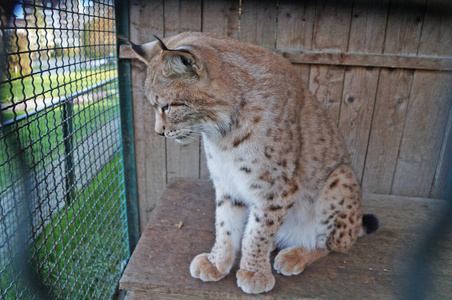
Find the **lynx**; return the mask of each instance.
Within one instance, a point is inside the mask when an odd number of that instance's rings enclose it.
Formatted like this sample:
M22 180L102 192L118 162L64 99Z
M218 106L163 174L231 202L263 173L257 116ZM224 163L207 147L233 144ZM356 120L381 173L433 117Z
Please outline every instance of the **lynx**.
M140 45L131 44L136 56L148 66L145 87L146 97L155 110L155 130L158 134L182 143L188 143L202 135L208 166L216 193L216 207L215 218L216 240L210 253L202 253L194 258L190 266L191 275L204 281L218 281L229 273L237 255L241 249L240 267L236 274L237 284L245 293L263 293L271 290L276 283L271 268L270 251L280 249L272 265L276 272L288 276L299 274L310 264L332 252L346 252L360 236L371 233L378 228L378 220L373 214L363 215L361 209L361 190L359 180L350 166L350 159L341 134L322 106L313 96L287 60L272 51L225 37L203 33L184 33L173 37Z

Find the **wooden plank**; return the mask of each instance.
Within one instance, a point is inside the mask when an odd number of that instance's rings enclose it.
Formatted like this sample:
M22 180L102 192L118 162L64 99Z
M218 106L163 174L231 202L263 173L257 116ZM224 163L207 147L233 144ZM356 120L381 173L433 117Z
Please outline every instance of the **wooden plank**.
M315 1L306 1L302 2L294 0L278 1L278 15L277 38L277 43L276 47L279 49L283 48L300 49L312 49L312 30L314 22L315 12ZM302 80L308 85L309 83L309 66L296 64L294 67Z
M214 33L231 37L238 38L239 14L239 2L234 0L224 0L220 1L203 1L202 22L202 31ZM199 170L200 168L199 178L208 179L210 175L208 168L203 146L201 140L200 146Z
M352 1L341 1L325 0L323 1L317 1L316 7L315 20L313 31L313 39L312 50L319 52L331 52L346 51L348 42L350 21L352 9ZM337 123L339 118L345 69L337 66L311 65L310 69L309 88L316 98L328 109L330 115Z
M411 87L414 72L410 70L403 70L383 69L381 72L370 138L363 179L363 191L386 194L390 194L400 144ZM392 54L409 54L417 51L422 26L422 18L418 17L424 15L425 0L415 1L408 0L392 2L389 11L388 21L386 33L387 37L384 52Z
M345 51L347 48L349 33L350 21L353 3L351 0L342 1L338 0L317 0L316 12L313 36L313 50L319 50L326 51L330 50L337 51Z
M180 144L173 140L167 139L167 181L177 177L192 178L200 178L200 151L199 142L195 141L189 144Z
M187 1L179 0L165 0L164 18L165 32L165 37L173 36L183 32L190 31L201 31L202 9L202 1L200 0Z
M241 2L241 15L240 40L249 43L270 48L275 48L276 42L276 33L277 1L268 1L250 0Z
M376 94L380 73L380 69L371 67L365 68L347 68L345 75L343 93L343 101L339 121L339 127L344 137L351 156L352 166L357 174L358 178L362 179L365 163ZM387 8L390 1L378 1L380 0L368 1L361 0L354 3L353 16L351 25L348 49L353 51L381 53L383 51L385 27L387 15ZM379 12L375 13L374 9Z
M154 40L153 34L163 36L163 9L164 5L163 0L152 1L136 0L130 2L129 12L130 16L129 18L130 22L130 40L138 44L146 43ZM131 57L135 59L135 56Z
M356 245L347 254L337 254L333 253L309 266L301 275L287 277L276 274L276 287L268 293L257 295L245 295L236 285L235 273L238 267L238 259L230 274L218 282L203 282L190 276L188 269L190 262L195 255L210 250L214 240L214 192L210 182L201 180L178 179L169 186L155 210L150 222L128 264L120 282L120 288L133 291L137 299L172 299L177 297L187 299L280 299L284 298L297 299L363 299L372 298L389 299L402 297L401 288L406 287L406 269L412 259L412 253L406 245L416 248L417 243L422 240L427 228L432 227L432 220L440 214L446 202L438 200L421 199L365 194L363 204L365 212L376 213L380 220L381 228L376 233L359 239ZM452 248L452 238L446 238L441 243L443 255L436 256L432 262L435 291L430 296L440 299L449 297L452 290L450 283L452 279L452 261L448 255ZM181 221L185 224L180 229L174 225Z
M170 36L187 31L201 31L202 9L202 1L165 0L164 22L165 30L165 36ZM166 159L167 165L167 181L175 177L199 178L200 174L200 151L199 142L194 142L187 145L182 145L172 140L167 140L167 155Z
M357 176L361 181L364 168L369 136L371 125L379 73L380 70L375 68L355 68L346 70L343 91L343 99L339 121L339 128L343 136L350 154L353 169L355 170Z
M419 55L452 56L452 20L451 16L452 12L452 3L447 0L428 0L425 15L418 53Z
M403 55L368 53L340 52L336 51L318 51L296 50L289 50L279 49L279 52L292 63L302 63L317 64L334 65L357 66L367 66L380 67L395 68L412 69L429 70L448 71L452 70L452 58L449 56L442 57L421 55L416 56L410 55Z
M350 35L348 47L348 52L378 53L382 53L384 44L388 8L389 6L389 0L356 0L354 4L352 21L350 31Z
M450 170L452 170L452 107L451 107L445 133L440 156L434 179L430 193L430 198L446 198L445 192L447 187L448 181L450 185L451 179L447 176L450 176Z
M239 14L239 1L235 0L224 0L220 1L203 1L202 24L202 32L209 32L231 37L238 38Z
M425 11L426 0L399 0L397 1L392 1L389 10L387 29L384 53L403 55L416 55L419 47L419 42ZM411 63L416 70L418 64L422 64L422 60L427 60L436 56L419 58L421 61ZM434 70L441 70L441 66L436 66ZM432 61L428 63L434 63Z
M422 34L420 45L419 53L424 53L431 54L452 56L452 18L450 17L452 13L452 3L449 1L437 1L429 1L428 4L425 18L434 19L436 20L436 25L432 22L426 22L423 31L429 34ZM452 147L451 143L452 137L451 126L451 116L449 116L449 120L446 126L445 131L442 148L435 173L436 173L430 194L430 196L443 197L446 186L447 178L449 170L452 166L452 154ZM449 93L449 103L451 99ZM443 80L447 80L446 76Z
M328 111L331 118L337 122L338 122L340 113L341 99L344 77L344 68L337 66L325 67L327 66L311 66L311 70L309 80L309 89L324 106Z
M446 72L440 73L436 72L416 71L413 81L410 103L408 108L404 130L391 193L402 195L409 195L429 197L434 181L434 177L442 163L438 164L441 152L441 146L443 142L451 106L452 89L450 83L452 79L452 73ZM427 3L418 53L420 55L435 55L452 56L452 20L450 16L452 12L452 3L448 1L434 0Z
M362 186L364 191L368 192L386 194L390 193L395 170L398 152L403 129L410 91L411 87L413 72L402 70L383 69L380 75L380 79L371 132L363 178Z
M149 220L152 211L161 195L166 184L166 153L165 140L156 134L154 130L154 124L155 120L153 108L148 103L144 95L144 84L146 73L146 67L140 62L135 59L132 63L131 75L132 79L132 91L134 122L136 157L137 186L139 213L140 230L143 231ZM137 43L145 43L153 40L152 34L163 36L163 1L154 1L150 3L143 1L133 1L130 5L130 39Z
M396 69L412 69L427 70L448 71L452 71L452 57L445 57L419 55L415 56L411 55L381 54L344 52L332 51L289 50L282 47L277 50L277 52L294 64L315 64L339 66L363 66L384 67ZM120 58L128 58L133 59L135 57L129 45L121 45L120 50Z
M451 84L452 80L452 73L423 72L417 71L414 76L410 102L408 108L397 164L392 187L391 194L400 195L406 195L424 197L429 197L437 166L449 114L451 108L452 88Z

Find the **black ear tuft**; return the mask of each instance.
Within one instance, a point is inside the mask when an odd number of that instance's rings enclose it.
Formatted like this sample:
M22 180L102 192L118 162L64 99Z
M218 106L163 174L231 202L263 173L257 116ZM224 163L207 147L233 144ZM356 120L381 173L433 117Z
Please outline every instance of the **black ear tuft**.
M146 54L144 50L141 45L137 45L131 42L130 43L132 48L135 53L142 57L146 57Z
M365 230L366 234L369 234L375 232L379 227L379 223L378 219L375 215L371 214L365 214L362 219L362 223Z
M131 45L133 51L138 55L143 58L146 57L146 54L144 50L141 45L138 45L134 43L128 39L121 35L117 35L117 38L126 42Z
M157 40L159 44L159 45L163 51L168 51L169 49L167 47L160 38L155 35L153 35Z

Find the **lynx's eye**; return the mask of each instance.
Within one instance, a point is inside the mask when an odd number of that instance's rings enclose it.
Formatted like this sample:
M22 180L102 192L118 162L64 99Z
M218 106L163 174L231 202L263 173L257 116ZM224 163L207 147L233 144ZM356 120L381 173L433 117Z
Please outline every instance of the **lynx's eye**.
M170 107L168 104L163 107L162 108L162 112L168 111Z

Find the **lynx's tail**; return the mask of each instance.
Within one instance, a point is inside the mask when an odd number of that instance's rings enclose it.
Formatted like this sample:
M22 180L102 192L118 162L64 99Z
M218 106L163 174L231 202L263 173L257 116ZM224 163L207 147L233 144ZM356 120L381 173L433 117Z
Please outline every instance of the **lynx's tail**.
M379 223L378 219L375 215L371 214L364 214L362 220L362 227L359 234L360 237L365 235L370 234L376 231L379 227Z

